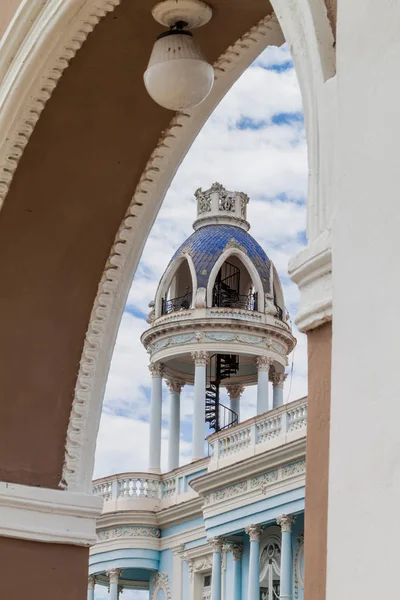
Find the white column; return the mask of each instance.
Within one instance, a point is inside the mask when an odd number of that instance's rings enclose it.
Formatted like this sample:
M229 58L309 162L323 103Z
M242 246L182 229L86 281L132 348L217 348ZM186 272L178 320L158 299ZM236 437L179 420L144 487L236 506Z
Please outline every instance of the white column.
M265 356L260 356L262 357L257 357L256 361L258 372L257 397L257 415L267 412L270 408L269 403L269 372L272 362L272 358Z
M94 593L96 580L94 575L92 575L88 577L88 597L87 595L88 600L94 600Z
M149 450L149 466L148 471L151 473L161 473L161 442L162 420L162 387L163 365L160 363L151 363L149 367L152 379L151 403L150 412L150 427Z
M192 461L204 458L205 423L205 408L206 386L206 368L208 360L208 354L203 351L200 351L192 353L192 357L195 363L194 400L193 423L192 446Z
M280 600L292 600L292 579L293 567L292 554L291 533L292 525L295 521L295 517L291 515L282 515L277 518L277 523L281 528L281 555L280 578Z
M260 546L260 536L262 531L262 527L258 525L251 525L245 528L245 532L250 536L250 556L249 561L248 584L248 591L247 600L259 600L260 594L260 587L259 583L260 573L260 558L259 554Z
M230 398L230 409L237 414L238 418L238 424L240 421L240 403L241 395L245 389L243 385L237 384L233 384L231 385L227 385L226 388L228 394Z
M243 544L234 544L231 548L233 556L234 563L233 568L233 600L241 600L242 596L242 566Z
M271 381L273 386L273 408L278 408L283 405L284 401L283 392L284 387L284 383L287 377L286 373L281 373L273 371L270 376Z
M106 572L106 573L109 578L109 585L110 583L109 590L110 588L109 596L110 600L118 600L119 590L119 578L121 573L121 569L115 568L107 571Z
M173 379L166 382L170 392L170 408L169 429L168 452L168 472L178 467L179 467L179 457L180 435L180 397L181 391L185 384L183 381Z
M212 570L211 589L211 600L221 600L222 584L222 552L224 541L224 539L216 537L211 540L211 542L213 549Z

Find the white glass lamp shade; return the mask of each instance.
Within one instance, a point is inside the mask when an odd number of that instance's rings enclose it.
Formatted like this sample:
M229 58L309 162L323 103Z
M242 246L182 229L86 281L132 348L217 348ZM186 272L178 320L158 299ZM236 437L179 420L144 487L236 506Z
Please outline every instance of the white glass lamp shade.
M211 91L214 79L214 69L205 59L190 33L172 31L160 36L155 43L152 52L144 78L145 86L149 94L154 101L165 108L177 111L193 108L201 103Z

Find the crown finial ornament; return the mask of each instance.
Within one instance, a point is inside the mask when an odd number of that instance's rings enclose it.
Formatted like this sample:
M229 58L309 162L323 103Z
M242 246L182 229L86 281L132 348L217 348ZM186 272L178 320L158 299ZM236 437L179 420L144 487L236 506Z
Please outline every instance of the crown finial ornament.
M193 225L194 229L196 230L203 226L213 224L233 224L247 231L251 228L247 220L247 206L250 198L244 192L232 191L227 190L222 184L215 181L208 190L197 189L194 195L197 201L197 218Z

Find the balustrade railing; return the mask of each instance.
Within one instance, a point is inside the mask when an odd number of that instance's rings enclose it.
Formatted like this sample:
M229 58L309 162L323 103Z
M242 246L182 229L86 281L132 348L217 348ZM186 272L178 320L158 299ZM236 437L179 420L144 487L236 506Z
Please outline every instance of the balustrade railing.
M93 482L93 494L103 496L105 502L116 500L132 499L143 500L168 500L175 499L180 502L178 496L182 495L187 487L185 483L185 479L199 472L199 466L189 467L187 465L176 470L172 476L170 474L154 475L146 473L126 473L115 475L102 479ZM204 473L204 465L200 472Z
M162 298L162 315L169 314L177 311L190 309L192 301L192 292L187 292L182 296L172 299Z
M284 443L285 436L299 430L304 430L304 436L306 435L307 413L307 399L300 399L269 412L265 413L225 431L221 431L208 437L209 443L211 461L225 458L255 447L266 442L281 438Z

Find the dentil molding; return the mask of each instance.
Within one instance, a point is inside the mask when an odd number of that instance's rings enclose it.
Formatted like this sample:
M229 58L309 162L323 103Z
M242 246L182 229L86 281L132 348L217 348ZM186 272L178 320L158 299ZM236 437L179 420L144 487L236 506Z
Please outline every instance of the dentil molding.
M96 542L96 520L101 514L103 499L89 494L69 492L0 482L0 536L25 539L34 541L88 546Z

